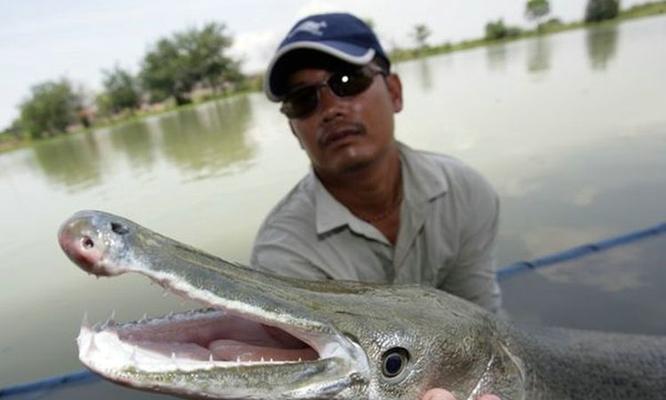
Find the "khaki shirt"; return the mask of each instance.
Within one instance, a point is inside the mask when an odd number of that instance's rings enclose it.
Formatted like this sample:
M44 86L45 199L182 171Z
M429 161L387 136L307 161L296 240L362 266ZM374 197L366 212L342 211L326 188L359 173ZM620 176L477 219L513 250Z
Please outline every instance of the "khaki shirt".
M254 243L250 265L256 269L288 276L315 280L334 279L396 284L413 283L435 287L473 302L493 312L498 312L501 306L500 291L496 280L494 248L498 225L499 203L497 194L479 174L459 161L444 155L414 150L399 142L404 195L400 211L400 226L396 245L392 246L382 233L372 225L356 217L327 191L312 171L301 180L271 211L260 228Z

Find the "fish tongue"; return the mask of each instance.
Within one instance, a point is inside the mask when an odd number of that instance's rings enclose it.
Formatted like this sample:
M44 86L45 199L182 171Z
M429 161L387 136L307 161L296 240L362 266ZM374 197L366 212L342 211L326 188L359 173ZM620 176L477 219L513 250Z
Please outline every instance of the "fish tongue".
M208 347L214 359L228 361L254 361L258 362L263 361L283 361L316 360L318 355L312 348L295 349L286 349L252 345L233 340L222 339L211 342Z

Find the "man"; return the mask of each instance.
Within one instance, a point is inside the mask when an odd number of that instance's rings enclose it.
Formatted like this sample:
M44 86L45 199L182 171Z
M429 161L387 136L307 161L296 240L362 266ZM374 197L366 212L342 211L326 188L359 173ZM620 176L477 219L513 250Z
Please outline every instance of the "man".
M281 111L287 116L290 129L311 161L312 169L268 215L255 240L251 262L254 268L279 274L309 279L338 279L392 283L415 283L432 286L467 299L493 312L500 310L500 292L496 281L493 254L498 218L498 199L494 191L479 174L458 161L446 156L413 150L394 139L394 116L403 106L401 81L398 76L390 72L390 63L375 35L365 23L350 14L321 14L298 21L280 45L267 70L264 88L269 99L282 103ZM449 398L446 391L435 389L426 395L432 400Z

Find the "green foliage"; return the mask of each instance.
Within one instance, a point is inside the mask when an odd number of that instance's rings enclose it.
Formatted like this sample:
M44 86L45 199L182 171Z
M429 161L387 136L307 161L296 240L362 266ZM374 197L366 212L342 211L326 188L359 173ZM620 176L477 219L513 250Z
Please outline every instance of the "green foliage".
M141 80L145 88L150 92L152 101L161 101L173 95L178 105L189 102L189 93L198 86L211 88L215 91L225 88L238 82L243 78L240 72L238 63L225 55L225 51L232 45L232 38L224 32L226 28L223 24L209 23L200 30L194 28L183 32L177 33L170 38L163 38L159 40L154 48L146 54L140 75Z
M425 24L418 24L414 26L414 30L412 33L412 35L417 44L420 49L427 49L428 47L427 39L431 36L432 32Z
M550 12L550 5L548 0L528 0L526 4L525 15L527 19L538 22Z
M618 16L620 9L620 0L588 0L585 12L585 22L597 22L615 18Z
M666 1L661 1L635 5L621 12L621 16L628 18L633 18L653 15L666 14Z
M563 23L559 18L553 17L544 22L540 24L539 25L540 29L547 29L545 30L551 29L555 29L564 25Z
M40 138L52 136L66 131L67 127L77 121L77 114L82 108L82 97L74 91L70 82L64 78L57 82L49 81L31 87L31 97L20 105L20 123L22 127L33 138Z
M505 25L502 19L500 19L494 22L492 21L487 23L485 27L485 38L489 40L496 40L513 37L519 36L522 32L520 28L508 26Z
M98 107L103 113L116 114L125 109L135 109L139 107L141 98L138 82L129 72L116 65L112 71L103 71L104 76L103 81L105 92L96 98Z

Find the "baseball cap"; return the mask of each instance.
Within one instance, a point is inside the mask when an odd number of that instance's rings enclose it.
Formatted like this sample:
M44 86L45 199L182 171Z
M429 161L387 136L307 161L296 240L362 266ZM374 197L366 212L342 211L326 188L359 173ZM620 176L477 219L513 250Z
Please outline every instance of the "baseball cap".
M274 56L269 64L265 77L264 90L268 98L273 101L280 101L287 91L287 77L294 71L305 66L315 66L322 57L332 62L338 62L355 65L366 65L378 56L384 59L386 66L390 66L390 62L372 29L362 20L348 13L327 13L314 15L302 19L295 24L278 47Z

